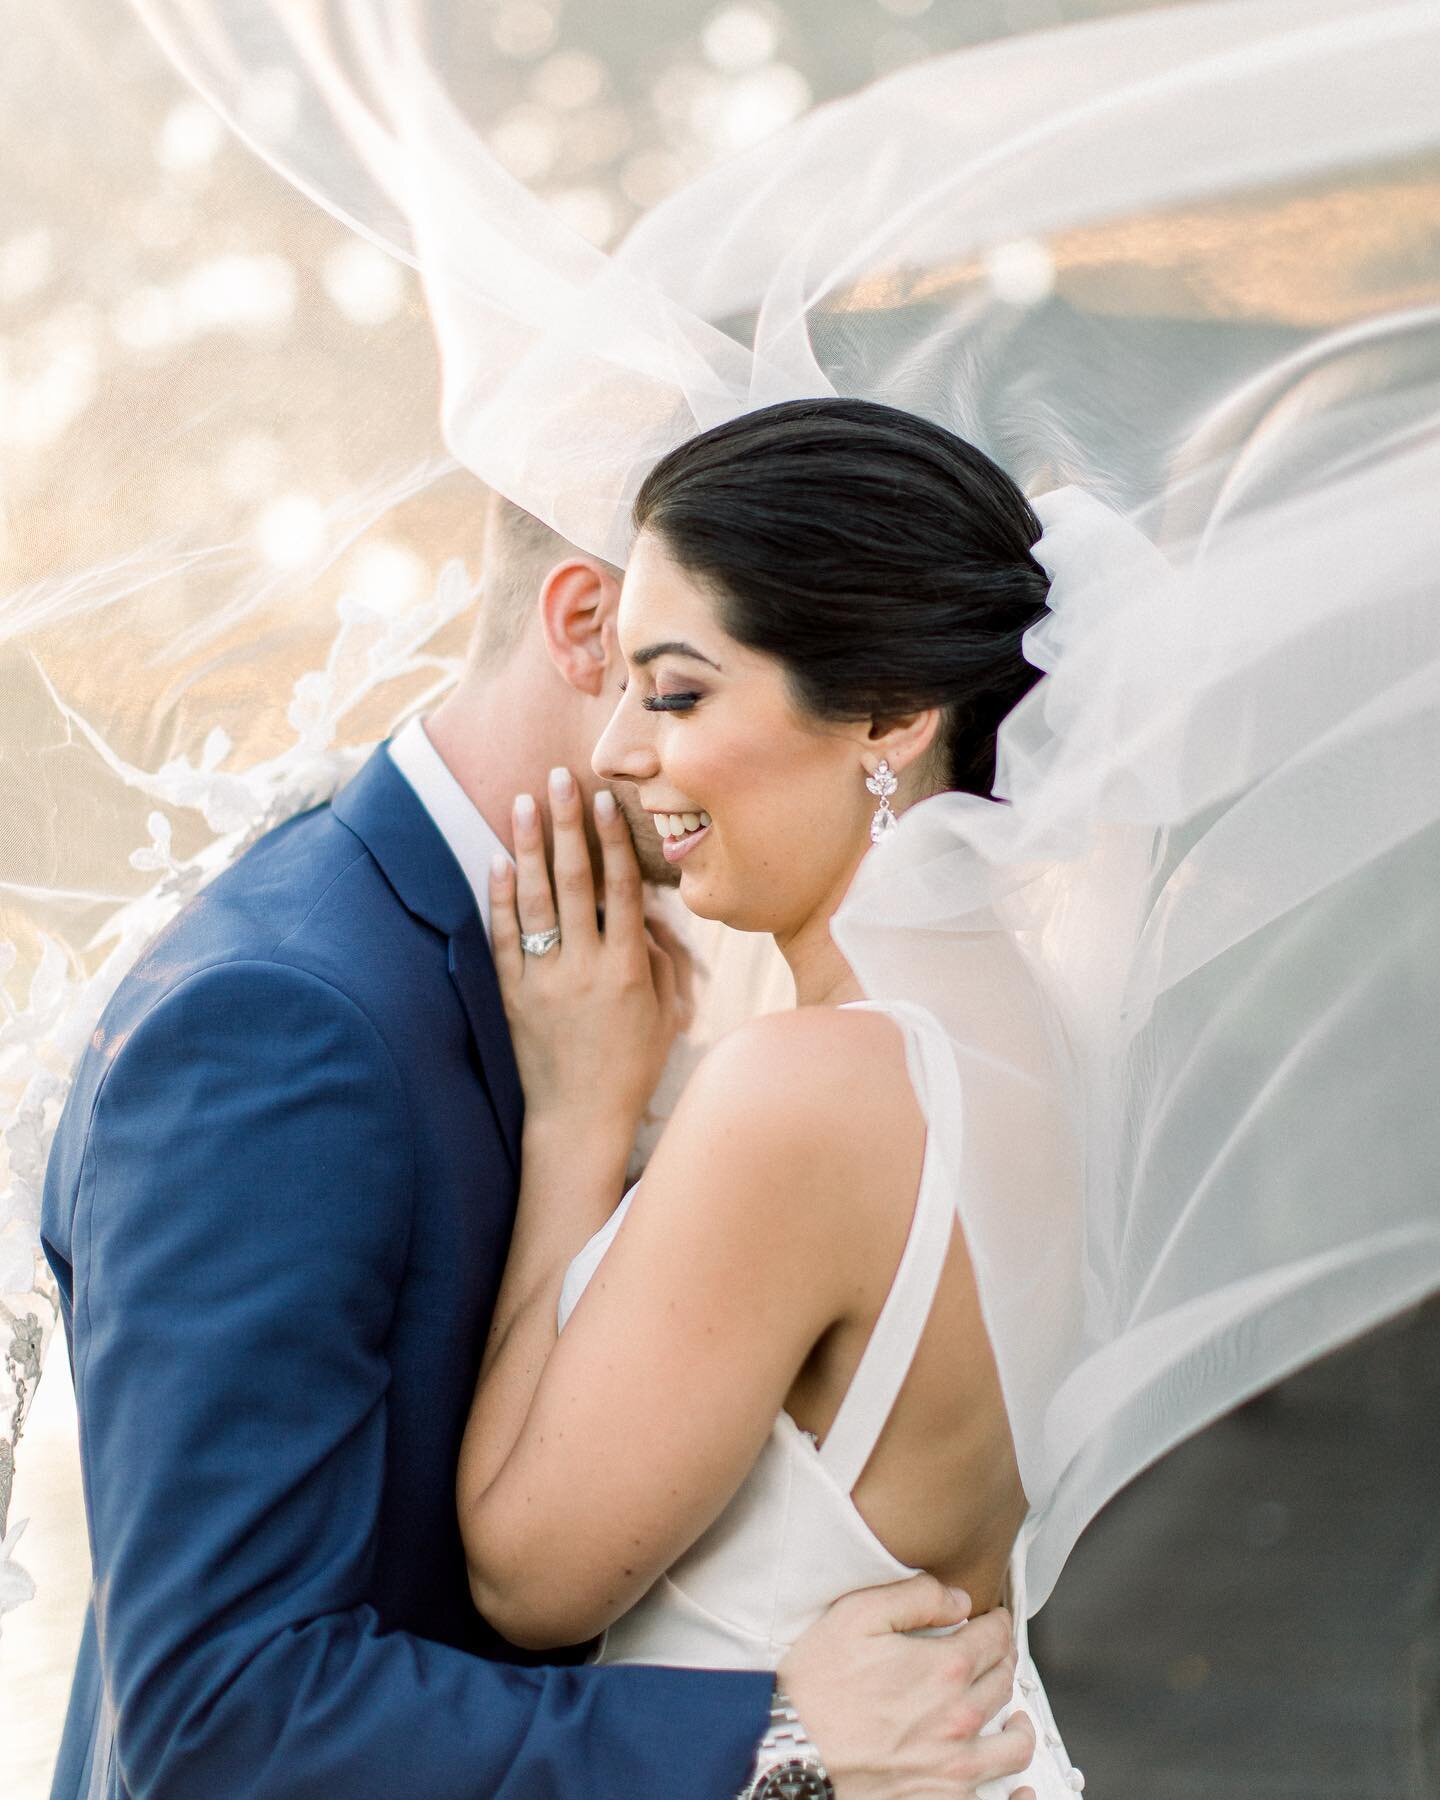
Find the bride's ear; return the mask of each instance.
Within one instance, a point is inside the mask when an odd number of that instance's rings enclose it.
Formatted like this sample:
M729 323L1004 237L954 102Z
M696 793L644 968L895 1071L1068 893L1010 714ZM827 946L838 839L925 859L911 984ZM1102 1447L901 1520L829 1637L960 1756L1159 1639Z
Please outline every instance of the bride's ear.
M540 624L546 650L557 671L572 688L594 698L604 690L608 660L613 649L614 627L620 592L620 577L601 561L576 556L556 565L545 578L539 597Z
M903 781L907 770L915 770L927 761L939 737L942 721L941 711L936 707L911 714L872 720L866 732L861 756L868 773L873 774L880 760L887 762L892 772Z

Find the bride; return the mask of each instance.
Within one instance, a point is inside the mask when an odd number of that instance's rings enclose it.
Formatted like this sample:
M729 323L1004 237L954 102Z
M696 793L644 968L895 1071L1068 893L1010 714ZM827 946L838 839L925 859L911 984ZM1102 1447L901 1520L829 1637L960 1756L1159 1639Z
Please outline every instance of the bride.
M778 404L707 432L662 459L640 489L617 629L629 679L593 763L603 781L632 783L693 913L774 938L794 975L797 1009L751 1022L721 1041L695 1074L641 1182L615 1210L627 1155L665 1047L675 970L644 929L637 862L611 792L600 789L594 811L605 884L600 928L577 783L563 770L552 781L554 891L534 802L516 805L514 867L500 858L492 877L495 954L527 1097L522 1188L514 1242L464 1444L457 1491L475 1604L511 1639L535 1649L601 1637L600 1659L769 1668L837 1595L928 1568L987 1608L1009 1598L1023 1629L1023 1570L1011 1554L1027 1504L950 1176L916 1096L943 1105L952 1060L923 1011L869 1006L830 924L873 840L882 858L898 815L940 792L990 793L999 723L1037 679L1022 640L1045 612L1048 578L1033 554L1041 524L1019 489L985 456L942 428L877 403L832 400ZM1035 1182L1063 1180L1059 1086L1014 1086L1006 1116L983 1121ZM1040 1750L1024 1780L1043 1798L1078 1789L1022 1643L1015 1698L1033 1713Z

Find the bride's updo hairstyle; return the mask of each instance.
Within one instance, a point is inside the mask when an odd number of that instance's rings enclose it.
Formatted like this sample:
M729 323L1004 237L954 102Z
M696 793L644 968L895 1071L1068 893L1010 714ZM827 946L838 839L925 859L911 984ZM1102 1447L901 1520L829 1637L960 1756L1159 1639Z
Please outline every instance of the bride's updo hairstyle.
M657 537L673 560L712 591L730 636L782 663L801 709L829 721L890 720L935 706L944 712L941 778L947 788L988 796L994 783L997 727L1039 676L1021 655L1021 636L1044 612L1049 580L1031 553L1042 532L1035 514L1016 484L981 452L945 429L898 409L862 400L835 398L782 403L737 418L685 442L655 465L637 494L632 522Z

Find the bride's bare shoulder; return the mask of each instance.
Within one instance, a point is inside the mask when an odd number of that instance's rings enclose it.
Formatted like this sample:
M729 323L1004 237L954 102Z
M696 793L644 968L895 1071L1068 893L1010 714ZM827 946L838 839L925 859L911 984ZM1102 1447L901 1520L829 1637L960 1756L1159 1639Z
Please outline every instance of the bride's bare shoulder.
M738 1069L758 1065L773 1073L792 1068L796 1057L819 1059L819 1069L832 1073L848 1068L863 1057L891 1067L900 1081L905 1079L904 1041L898 1024L884 1012L867 1008L813 1005L760 1015L724 1035L709 1052L719 1065Z
M735 1303L755 1295L734 1278L737 1253L748 1270L759 1265L803 1279L808 1305L833 1322L868 1297L873 1270L893 1260L923 1164L926 1127L908 1077L903 1037L893 1021L872 1013L812 1008L757 1018L718 1041L693 1074L647 1169L639 1194L666 1256L674 1253L676 1234L702 1243L697 1258L733 1286Z
M923 1139L924 1125L909 1078L903 1035L893 1019L876 1011L813 1006L758 1017L724 1036L710 1051L693 1076L681 1106L690 1128L707 1136L744 1121L744 1135L752 1149L776 1158L802 1158L813 1172L818 1164L854 1171L880 1153L881 1159Z

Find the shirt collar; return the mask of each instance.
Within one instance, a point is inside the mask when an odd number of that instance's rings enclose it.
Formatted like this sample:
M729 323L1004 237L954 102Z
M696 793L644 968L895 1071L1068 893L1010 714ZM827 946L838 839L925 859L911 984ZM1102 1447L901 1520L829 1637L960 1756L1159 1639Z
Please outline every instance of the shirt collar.
M468 883L488 939L491 925L489 882L491 864L496 853L508 856L501 840L460 785L429 738L419 717L412 719L388 744L390 759L408 783L448 845Z

